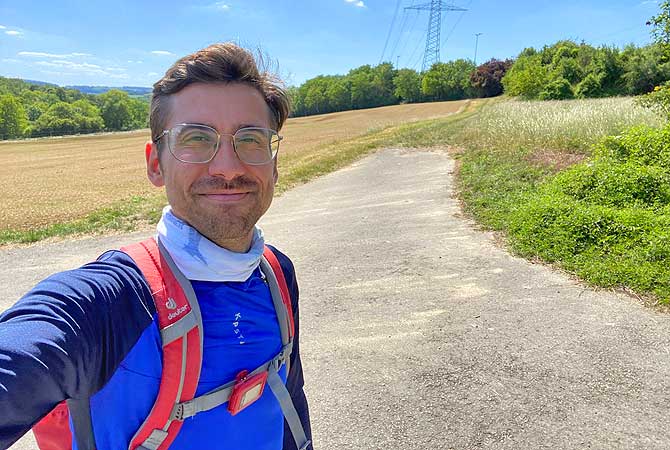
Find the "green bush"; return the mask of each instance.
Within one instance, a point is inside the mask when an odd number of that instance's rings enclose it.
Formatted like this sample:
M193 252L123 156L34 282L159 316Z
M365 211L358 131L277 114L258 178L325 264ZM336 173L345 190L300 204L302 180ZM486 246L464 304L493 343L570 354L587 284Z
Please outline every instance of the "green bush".
M539 94L538 98L541 100L562 100L574 98L574 94L571 86L569 82L563 77L559 77L548 84L546 86Z
M650 108L663 116L666 120L670 120L670 82L667 82L655 87L653 91L647 94L638 97L637 102L642 106Z
M592 98L599 97L603 96L602 82L601 77L593 73L590 73L578 84L575 90L575 96L578 98Z
M654 165L670 169L670 125L663 128L656 128L645 125L639 125L631 128L625 133L621 135L608 137L604 139L594 147L594 156L598 158L611 158L622 162L626 161L633 162L643 165Z
M557 175L554 181L555 185L562 192L577 200L600 205L625 207L630 205L656 207L670 204L670 174L667 169L657 166L651 166L641 165L636 162L630 162L620 163L616 161L601 159L593 163L578 165Z
M596 146L593 160L573 167L545 180L538 188L525 194L511 211L508 228L513 246L522 255L539 257L549 262L555 262L593 283L603 286L626 286L637 291L653 293L666 303L670 301L670 163L670 125L661 130L639 125L617 137L608 137Z

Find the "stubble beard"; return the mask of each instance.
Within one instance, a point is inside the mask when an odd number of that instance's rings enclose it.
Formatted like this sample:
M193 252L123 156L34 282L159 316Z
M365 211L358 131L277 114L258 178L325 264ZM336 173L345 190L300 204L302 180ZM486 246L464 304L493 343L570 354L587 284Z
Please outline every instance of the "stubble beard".
M239 243L249 244L252 236L252 232L257 222L269 207L269 202L263 198L264 194L272 196L271 192L263 192L262 187L256 182L246 177L242 176L236 178L230 182L214 178L206 179L195 184L191 189L192 201L188 202L188 222L203 235L213 242L224 248L239 247ZM240 204L214 206L210 204L205 204L199 192L207 192L211 190L236 189L239 188L249 188L253 190L247 194L251 198Z
M236 211L237 208L221 207L219 214L212 214L209 210L207 215L203 215L202 211L194 212L197 223L194 227L202 234L210 240L222 247L227 247L232 242L240 242L248 240L255 225L260 216L255 207L250 211L246 212L240 211Z

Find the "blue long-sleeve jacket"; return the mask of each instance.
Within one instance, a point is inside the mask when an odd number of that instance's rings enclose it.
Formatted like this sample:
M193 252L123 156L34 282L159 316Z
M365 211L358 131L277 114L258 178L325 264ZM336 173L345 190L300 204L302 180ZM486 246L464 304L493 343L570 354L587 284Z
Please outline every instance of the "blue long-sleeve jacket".
M74 270L55 274L40 283L0 317L0 412L0 449L8 448L63 399L89 399L96 445L99 450L126 449L130 440L148 414L158 392L161 370L161 345L155 308L146 281L132 259L122 252L110 250L96 261ZM202 312L204 335L203 367L196 395L200 395L233 379L241 370L254 368L273 357L281 347L281 336L269 290L258 269L246 282L192 282ZM171 449L213 448L285 450L296 448L292 436L285 426L279 404L267 388L260 400L237 415L232 417L223 406L186 420ZM292 264L286 256L273 249L279 258L292 299L296 331L289 373L281 371L308 438L311 439L308 408L303 389L303 378L299 350L298 288Z

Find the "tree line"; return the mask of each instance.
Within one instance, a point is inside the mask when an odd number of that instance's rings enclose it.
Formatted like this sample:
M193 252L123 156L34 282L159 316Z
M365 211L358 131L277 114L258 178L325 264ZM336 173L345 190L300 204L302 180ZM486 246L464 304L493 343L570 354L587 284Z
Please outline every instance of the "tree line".
M103 131L114 131L129 130L148 127L149 102L130 97L125 91L113 90L97 95L84 94L77 90L50 85L39 85L16 79L0 77L0 139L7 139L88 133Z
M513 60L492 59L476 67L472 61L462 59L434 64L426 73L420 73L411 69L396 69L388 62L375 66L365 65L354 69L345 75L321 75L308 80L299 87L290 87L289 92L293 105L293 116L301 116L406 103L453 100L482 97L490 97L502 94L537 100L583 98L644 94L670 79L670 66L660 45L653 44L642 47L630 45L621 50L615 47L605 46L597 47L568 40L563 40L540 49L526 48Z
M511 60L502 61L493 59L477 67L470 60L458 59L454 61L434 64L424 75L409 68L396 69L389 61L376 66L364 65L354 69L345 75L321 75L308 80L298 87L289 87L289 95L292 101L292 115L299 116L327 113L346 110L368 108L404 103L452 100L477 97L488 97L498 95L502 92L501 80L507 70L512 64Z
M660 45L654 44L643 47L630 45L621 50L615 47L604 46L595 48L587 44L564 40L538 50L531 47L522 51L502 81L505 93L511 96L519 96L526 99L548 100L553 99L587 98L626 95L638 95L650 92L657 86L670 79L670 64L666 59Z

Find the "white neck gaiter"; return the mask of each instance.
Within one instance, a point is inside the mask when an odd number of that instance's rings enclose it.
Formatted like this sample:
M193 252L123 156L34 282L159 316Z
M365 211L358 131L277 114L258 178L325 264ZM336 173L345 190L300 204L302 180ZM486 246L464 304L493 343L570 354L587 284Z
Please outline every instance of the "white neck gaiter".
M237 253L223 248L211 241L185 222L175 216L172 212L170 206L166 206L163 210L162 216L157 226L157 232L161 242L174 260L176 265L189 280L216 281L232 281L241 282L247 280L258 266L264 249L264 237L261 229L255 226L251 246L247 253Z

